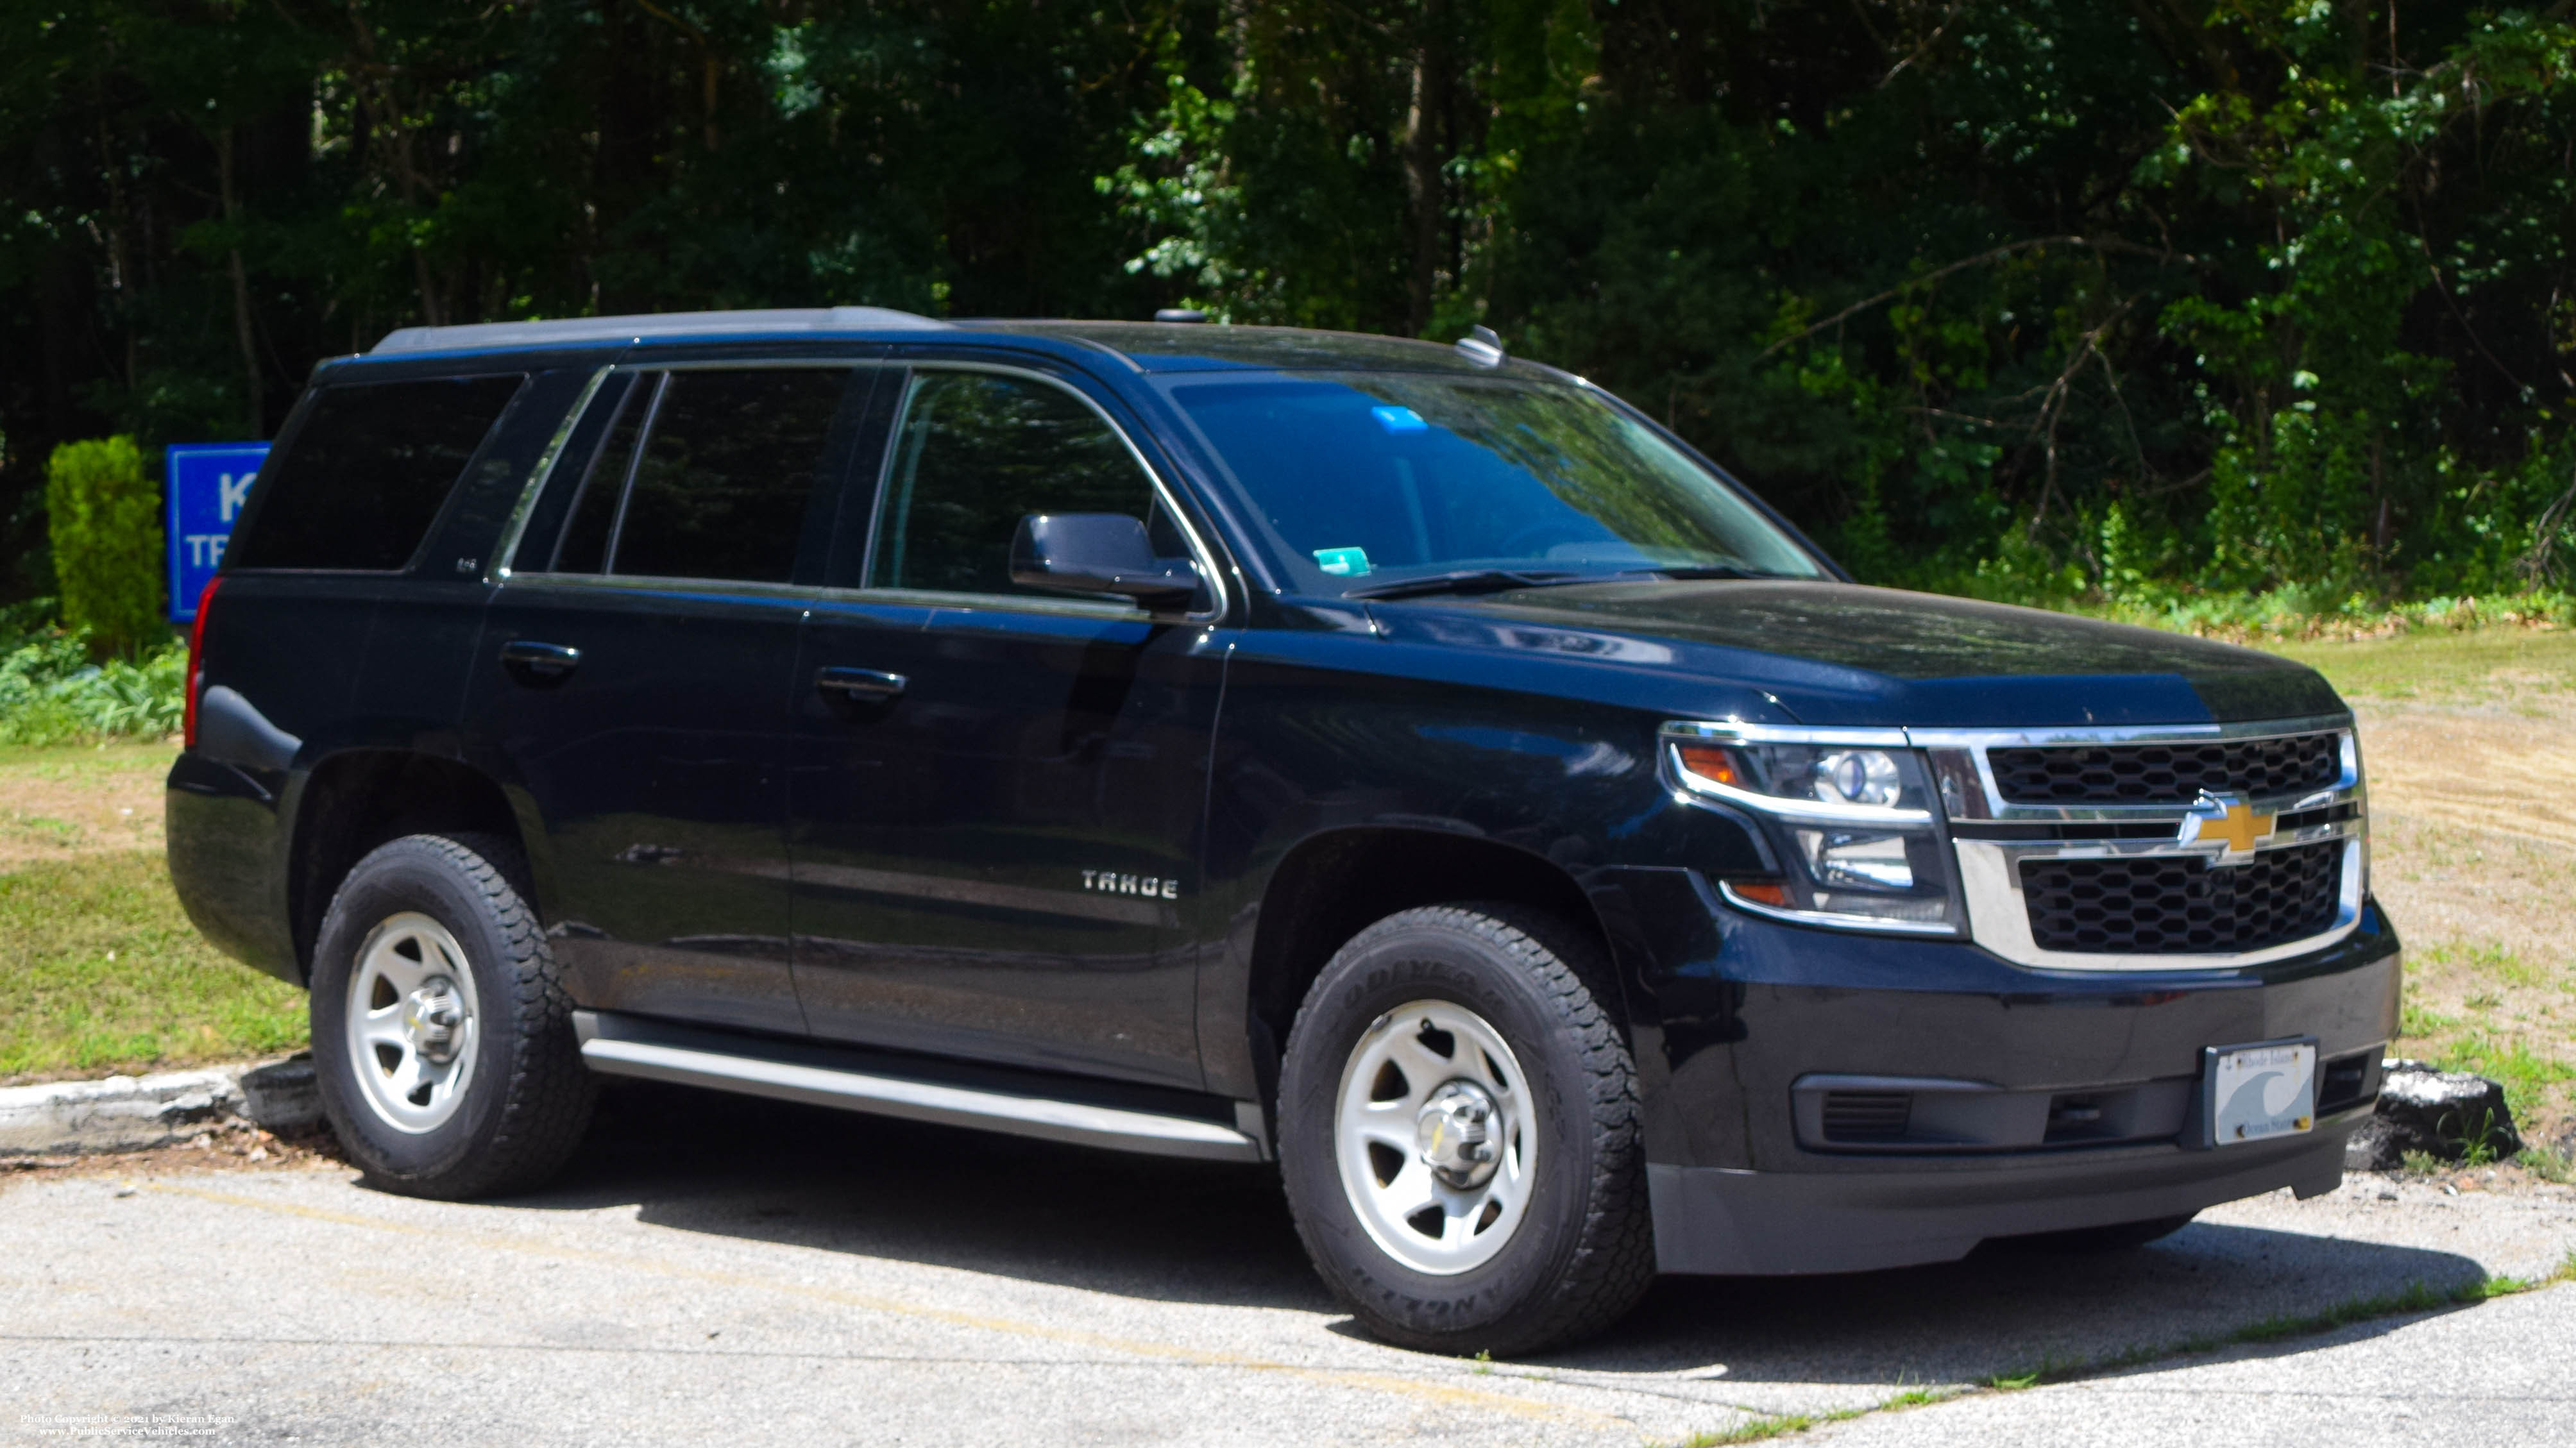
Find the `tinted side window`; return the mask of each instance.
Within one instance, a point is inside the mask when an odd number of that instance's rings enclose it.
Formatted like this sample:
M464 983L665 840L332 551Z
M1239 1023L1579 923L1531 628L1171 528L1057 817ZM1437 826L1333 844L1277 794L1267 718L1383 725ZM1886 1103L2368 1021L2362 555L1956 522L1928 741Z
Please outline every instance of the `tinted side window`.
M265 490L254 528L233 546L228 562L234 567L391 571L405 568L467 463L525 380L514 375L329 386L315 398L290 448L266 469Z
M974 373L925 372L916 377L893 448L881 519L868 578L869 586L994 594L1020 592L1008 575L1008 547L1022 517L1030 513L1124 513L1150 521L1160 550L1179 555L1178 536L1158 510L1151 483L1117 435L1079 400L1054 386L1026 379Z
M647 373L635 378L615 399L603 439L577 485L551 565L553 571L589 573L603 572L611 529L631 475L636 441L659 396L665 374Z
M780 583L791 582L807 517L832 452L833 427L852 373L847 368L802 368L682 371L646 376L631 388L582 484L555 561L560 570Z

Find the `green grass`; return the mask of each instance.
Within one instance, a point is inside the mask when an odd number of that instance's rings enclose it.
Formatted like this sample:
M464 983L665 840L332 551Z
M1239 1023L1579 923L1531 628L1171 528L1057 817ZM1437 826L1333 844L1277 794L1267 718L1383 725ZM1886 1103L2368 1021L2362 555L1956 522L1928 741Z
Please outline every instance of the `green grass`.
M2528 1147L2515 1157L2515 1163L2537 1178L2558 1185L2576 1185L2576 1152L2554 1150L2538 1147ZM2571 1251L2570 1266L2576 1266L2576 1251Z
M1670 1448L1716 1448L1767 1441L1808 1431L1817 1426L1938 1403L1963 1395L1968 1389L1921 1388L1905 1390L1867 1406L1809 1414L1787 1414L1756 1417L1726 1429L1704 1431L1674 1444Z
M2522 698L2563 708L2576 698L2576 630L2499 626L2464 632L2419 632L2364 640L2273 643L2266 648L2319 669L2346 699L2409 700L2431 703L2481 704Z
M136 849L26 865L0 877L0 1079L139 1071L280 1053L302 1047L306 1034L303 993L224 957L202 940L179 907L159 852Z
M2559 979L2543 967L2523 959L2514 952L2497 945L2442 942L2412 953L2412 960L2422 966L2458 967L2509 986L2527 988L2553 985L2576 993L2576 977Z
M1750 1419L1729 1429L1701 1432L1681 1441L1673 1448L1724 1448L1724 1446L1759 1442L1807 1431L1818 1423L1837 1417L1858 1416L1861 1409L1847 1414L1821 1417L1801 1414L1767 1416Z

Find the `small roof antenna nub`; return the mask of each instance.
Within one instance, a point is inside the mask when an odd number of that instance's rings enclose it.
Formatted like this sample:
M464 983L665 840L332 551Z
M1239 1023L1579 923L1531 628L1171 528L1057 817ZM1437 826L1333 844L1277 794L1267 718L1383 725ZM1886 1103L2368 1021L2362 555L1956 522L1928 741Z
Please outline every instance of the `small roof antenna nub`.
M1457 350L1479 366L1491 367L1500 365L1508 355L1498 335L1488 327L1480 324L1472 327L1468 336L1458 339L1454 344Z
M1159 323L1193 324L1204 323L1208 320L1206 311L1190 308L1161 308L1154 313L1154 320Z

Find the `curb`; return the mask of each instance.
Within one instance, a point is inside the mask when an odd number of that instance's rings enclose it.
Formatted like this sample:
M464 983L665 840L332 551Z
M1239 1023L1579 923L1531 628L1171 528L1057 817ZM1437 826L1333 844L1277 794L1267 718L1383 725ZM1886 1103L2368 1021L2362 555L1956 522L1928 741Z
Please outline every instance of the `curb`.
M323 1116L310 1058L301 1055L285 1059L149 1075L0 1088L0 1157L73 1155L141 1150L178 1143L237 1121L274 1133L302 1132L320 1125Z

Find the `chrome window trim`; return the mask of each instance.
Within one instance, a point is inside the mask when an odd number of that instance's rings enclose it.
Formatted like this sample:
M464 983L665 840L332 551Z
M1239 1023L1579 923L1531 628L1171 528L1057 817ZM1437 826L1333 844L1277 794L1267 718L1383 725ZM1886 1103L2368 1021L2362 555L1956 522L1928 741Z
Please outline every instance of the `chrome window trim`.
M1072 596L1058 598L955 594L921 590L870 590L760 581L575 573L524 573L511 580L518 586L610 592L639 592L717 596L739 594L807 606L842 604L897 604L950 613L983 612L1036 613L1096 619L1104 622L1155 623L1159 617L1129 605Z
M1741 721L1668 721L1661 728L1668 782L1685 803L1717 799L1790 822L1921 828L1937 814L1958 866L1965 921L1957 935L2014 965L2032 969L2084 973L2222 972L2240 970L2329 948L2357 930L2368 891L2367 793L2352 716L2339 714L2225 724L1956 729L1868 728L1755 724ZM2050 951L2036 945L2019 876L2020 862L2036 858L2216 858L2223 844L2180 838L2193 806L2175 803L2071 806L2014 804L2003 802L1987 753L1996 748L2259 740L2328 732L2340 735L2341 777L2330 787L2244 799L2253 812L2275 816L2351 805L2351 818L2268 834L2256 853L2338 839L2345 843L2340 897L2334 923L2321 933L2252 951L2229 954L2157 955ZM1682 773L1673 745L1691 740L1910 748L1925 751L1937 785L1945 780L1947 767L1965 761L1979 788L1965 811L1913 812L1776 800ZM2000 824L2171 823L2173 837L2123 840L1997 840L1960 838L1945 826L1951 821ZM1716 891L1733 909L1792 922L1888 932L1889 922L1826 920L1749 902L1720 880ZM1902 933L1951 935L1918 927Z
M1119 616L1177 619L1207 625L1227 617L1231 601L1216 555L1180 502L1177 492L1149 460L1130 435L1096 400L1056 375L1035 369L973 360L905 359L886 364L906 368L905 390L888 431L874 493L877 515L869 519L867 545L860 570L861 588L852 592L881 597L897 594L924 595L957 602L935 606L971 607L1001 611L1057 611L1053 609L1027 609L1029 599L1044 600L1044 596L970 594L911 589L874 589L866 586L876 561L880 529L899 438L922 372L968 372L1019 378L1045 385L1071 396L1094 415L1122 445L1184 537L1213 601L1209 608L1180 614L1156 613L1130 603ZM1062 602L1095 602L1068 595ZM1120 605L1101 603L1101 607L1119 609Z
M611 364L594 370L538 458L503 524L498 546L493 551L494 564L482 575L485 584L496 584L510 577L516 554L535 503L574 432L615 367Z
M670 577L647 575L607 575L580 573L531 572L514 575L508 582L516 587L537 587L612 592L680 593L705 595L744 594L800 604L810 603L823 591L812 586L764 581Z
M1086 596L1003 595L956 593L922 589L819 587L805 590L803 594L820 602L855 604L889 604L919 607L941 612L1013 612L1088 617L1111 621L1151 622L1172 617L1147 611L1131 603L1119 603Z

